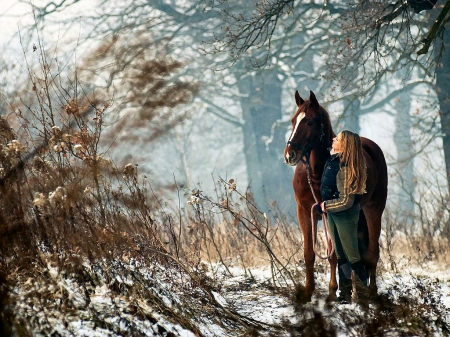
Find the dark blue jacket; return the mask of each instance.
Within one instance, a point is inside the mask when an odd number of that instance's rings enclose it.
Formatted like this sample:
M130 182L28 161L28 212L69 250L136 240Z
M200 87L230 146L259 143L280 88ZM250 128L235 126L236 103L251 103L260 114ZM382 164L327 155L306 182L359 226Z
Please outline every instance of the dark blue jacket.
M338 173L340 168L340 160L338 154L332 154L328 159L325 164L324 169L323 175L322 175L320 191L323 202L324 201L339 198L339 192L337 188L336 179Z
M335 213L347 210L360 202L360 195L349 193L352 189L348 184L348 167L340 164L340 160L338 154L333 154L328 159L325 165L321 183L321 197L324 202L326 211L331 213Z

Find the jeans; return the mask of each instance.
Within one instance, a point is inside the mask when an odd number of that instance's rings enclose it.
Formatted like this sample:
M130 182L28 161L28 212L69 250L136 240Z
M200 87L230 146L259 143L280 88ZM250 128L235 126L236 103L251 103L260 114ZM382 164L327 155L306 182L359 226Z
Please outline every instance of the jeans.
M335 252L338 259L345 259L351 263L355 263L361 260L360 254L358 248L358 243L357 230L359 217L360 207L359 203L347 210L335 213L327 213L327 219L332 238L335 248Z

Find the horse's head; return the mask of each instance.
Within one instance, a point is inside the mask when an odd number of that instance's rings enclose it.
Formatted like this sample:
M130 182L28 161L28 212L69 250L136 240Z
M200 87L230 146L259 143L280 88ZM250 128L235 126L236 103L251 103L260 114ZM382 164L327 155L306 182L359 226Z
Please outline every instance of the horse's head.
M296 90L295 95L295 100L297 105L297 109L291 120L293 130L290 136L284 151L284 155L285 163L292 166L297 165L299 161L306 162L313 149L321 146L330 146L331 142L330 134L332 134L331 126L328 114L324 108L320 106L313 92L311 90L309 100L304 101Z

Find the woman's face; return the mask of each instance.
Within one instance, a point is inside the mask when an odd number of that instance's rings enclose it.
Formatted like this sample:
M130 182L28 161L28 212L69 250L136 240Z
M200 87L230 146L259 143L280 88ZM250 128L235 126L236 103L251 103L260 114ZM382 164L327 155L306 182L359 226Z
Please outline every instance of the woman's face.
M334 153L338 153L342 151L341 148L341 140L342 136L340 132L336 137L333 138L332 143L332 148Z

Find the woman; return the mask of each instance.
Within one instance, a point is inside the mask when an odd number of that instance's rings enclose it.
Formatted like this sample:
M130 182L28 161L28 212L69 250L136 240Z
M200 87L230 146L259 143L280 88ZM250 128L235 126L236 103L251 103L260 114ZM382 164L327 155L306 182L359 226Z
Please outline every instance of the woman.
M320 205L320 211L327 213L328 222L338 261L339 288L340 292L338 302L351 303L352 288L351 271L355 273L355 287L360 303L367 302L368 297L367 280L367 274L358 249L357 228L360 209L360 196L365 192L366 182L366 165L360 138L356 133L344 130L333 139L331 154L325 165L321 183L321 196L323 201Z

